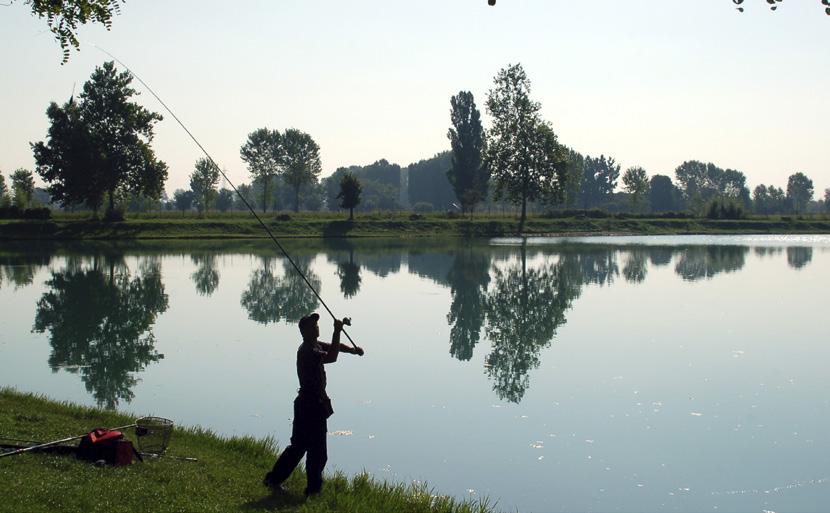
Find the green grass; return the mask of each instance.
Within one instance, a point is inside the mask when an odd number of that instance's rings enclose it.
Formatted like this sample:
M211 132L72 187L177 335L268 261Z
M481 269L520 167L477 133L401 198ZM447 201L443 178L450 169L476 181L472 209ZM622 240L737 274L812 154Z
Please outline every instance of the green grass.
M93 220L79 214L57 214L54 219L46 221L0 221L0 239L10 240L151 239L203 239L264 238L268 235L250 214L239 212L212 215L202 218L189 214L165 212L132 216L123 222L109 223ZM262 215L263 220L278 238L396 237L409 238L442 236L455 237L493 237L518 235L518 221L514 215L477 215L472 219L433 214L416 217L409 213L377 213L360 215L352 222L340 215L320 212L303 212L298 214L268 213ZM525 225L523 235L630 234L654 235L659 234L811 233L830 233L830 218L822 216L787 217L783 216L755 217L739 220L726 220L623 217L596 218L586 217L554 218L530 216Z
M299 512L419 512L488 513L495 510L486 502L461 502L437 495L427 487L382 483L363 473L350 478L341 474L328 475L323 494L308 501L304 500L305 474L298 470L287 480L287 493L273 494L261 484L262 477L274 462L278 450L272 439L258 440L246 437L222 438L205 429L176 427L167 453L198 458L198 463L166 458L154 459L120 468L95 466L71 456L33 452L0 459L0 511L17 513L71 511L110 513L121 512L247 512L274 511ZM0 392L0 435L29 440L51 440L83 433L96 427L127 425L135 419L120 413L49 401L42 397L2 388ZM135 441L132 429L126 429L127 436Z

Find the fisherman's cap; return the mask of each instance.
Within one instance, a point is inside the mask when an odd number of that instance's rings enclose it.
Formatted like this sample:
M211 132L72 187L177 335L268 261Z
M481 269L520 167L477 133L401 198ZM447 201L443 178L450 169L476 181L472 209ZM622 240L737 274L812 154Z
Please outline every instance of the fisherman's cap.
M305 335L307 329L308 329L316 324L320 317L318 313L312 313L312 314L302 317L298 323L301 334Z

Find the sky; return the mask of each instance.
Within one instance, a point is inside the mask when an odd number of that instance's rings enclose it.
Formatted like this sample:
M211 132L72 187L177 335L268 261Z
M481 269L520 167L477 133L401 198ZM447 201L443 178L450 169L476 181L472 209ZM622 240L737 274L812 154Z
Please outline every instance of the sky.
M306 131L320 144L324 177L342 166L369 164L382 158L404 166L448 149L450 97L464 89L472 92L488 126L484 102L499 69L521 62L532 83L532 95L562 142L588 156L611 155L625 168L639 164L653 174L674 175L674 169L685 160L700 160L745 172L750 188L762 183L786 188L787 176L799 170L813 179L817 197L830 185L830 21L819 0L786 0L772 13L763 0L746 0L744 13L737 12L731 0L499 0L493 8L484 0L248 0L229 2L198 0L128 0L109 31L93 25L80 29L81 48L62 66L60 48L45 26L21 0L0 8L0 172L7 176L17 167L35 169L29 143L45 139L48 126L45 111L51 101L62 103L89 78L95 67L110 59L95 46L110 52L152 87L236 183L251 181L238 152L250 132L262 127L281 130L291 127ZM186 187L200 150L151 95L134 81L142 105L165 116L152 143L158 157L170 165L166 192Z

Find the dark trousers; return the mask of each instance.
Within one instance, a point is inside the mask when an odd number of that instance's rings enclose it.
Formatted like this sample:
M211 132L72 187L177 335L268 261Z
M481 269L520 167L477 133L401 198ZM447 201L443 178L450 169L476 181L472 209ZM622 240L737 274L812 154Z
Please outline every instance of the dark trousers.
M326 443L327 425L325 413L316 408L310 408L298 398L294 403L294 418L290 443L278 458L271 471L265 478L273 484L281 484L287 479L299 463L303 456L307 454L306 465L307 480L306 495L320 492L323 482L323 470L327 460L327 447Z

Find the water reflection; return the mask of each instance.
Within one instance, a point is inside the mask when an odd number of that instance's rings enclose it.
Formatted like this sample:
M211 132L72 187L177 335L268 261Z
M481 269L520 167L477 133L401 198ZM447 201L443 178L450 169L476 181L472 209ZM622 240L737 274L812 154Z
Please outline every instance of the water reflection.
M789 266L794 269L802 269L812 260L813 250L811 247L789 247L786 249L787 257L787 261Z
M486 331L492 345L490 354L486 357L486 372L493 381L493 388L500 399L516 403L520 402L529 386L528 371L539 366L539 353L551 342L558 327L566 322L565 312L580 294L579 261L565 256L554 264L545 264L528 270L526 248L524 244L520 247L520 262L509 266L505 269L496 268L494 272L494 288L488 292L485 302L488 322Z
M36 272L50 263L51 257L49 254L38 253L34 255L10 254L0 254L0 288L5 282L14 285L15 289L27 286L33 283Z
M449 327L449 355L460 361L471 361L483 338L490 344L484 357L485 371L498 398L512 402L521 402L530 386L529 372L540 365L541 352L555 341L557 330L567 322L567 313L586 286L612 287L620 278L633 285L647 283L651 270L672 265L677 276L686 281L708 279L744 268L750 250L759 257L784 256L790 268L802 269L812 261L813 247L718 245L671 245L663 246L568 243L508 246L459 241L410 244L403 241L297 241L288 249L313 287L322 293L322 282L313 264L317 255L324 255L338 281L343 298L354 298L365 286L363 272L394 278L395 273L407 272L430 280L450 292L445 317ZM49 333L52 350L48 365L55 371L62 368L79 373L98 403L112 408L121 400L131 400L136 373L162 357L155 350L151 328L157 316L168 308L159 263L164 248L139 246L140 264L133 273L125 263L124 251L110 248L87 258L88 252L54 246L47 251L0 251L0 277L19 288L31 283L39 269L49 265L55 252L67 252L65 269L52 272L46 291L38 303L34 331ZM217 256L224 251L258 255L239 303L251 320L263 324L295 321L318 306L318 301L288 260L274 256L270 248L255 245L243 249L231 244L214 248L200 247L188 254L197 268L189 275L198 294L209 298L218 289L221 268ZM178 256L182 251L167 251Z
M190 275L194 283L198 294L204 296L211 296L218 286L219 282L219 274L217 268L217 256L209 254L194 254L190 256L194 264L198 265L197 270Z
M452 300L447 318L450 327L450 354L459 360L466 361L472 358L474 348L479 341L486 314L486 294L490 278L490 258L487 252L471 246L457 251L446 279L450 287Z
M120 400L130 401L133 397L132 387L138 382L133 374L141 371L149 364L164 357L154 349L155 340L151 328L159 314L167 310L168 300L161 278L159 260L151 258L143 259L135 276L124 263L122 255L86 259L71 256L64 270L53 272L46 284L49 289L38 302L33 330L40 333L49 332L52 351L48 362L53 372L63 369L80 374L88 392L93 395L99 406L115 408Z
M303 316L317 308L318 301L301 276L286 259L280 259L283 265L282 274L278 276L274 274L273 265L276 259L264 256L261 260L261 268L252 273L247 289L243 292L240 303L247 311L250 319L263 324L276 323L282 321L291 323L296 322ZM298 267L318 293L321 293L321 279L310 267L311 258L307 256L297 256L294 260Z
M706 278L711 278L718 274L739 271L745 264L745 259L750 247L742 246L691 246L680 251L681 257L675 268L677 274L687 281L695 281Z
M340 280L340 290L345 298L350 298L355 296L359 291L362 279L360 273L360 266L354 261L354 248L349 248L349 254L348 261L339 261L337 264L337 274Z

